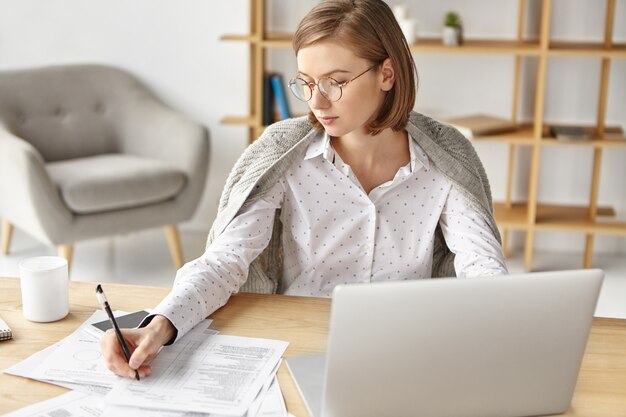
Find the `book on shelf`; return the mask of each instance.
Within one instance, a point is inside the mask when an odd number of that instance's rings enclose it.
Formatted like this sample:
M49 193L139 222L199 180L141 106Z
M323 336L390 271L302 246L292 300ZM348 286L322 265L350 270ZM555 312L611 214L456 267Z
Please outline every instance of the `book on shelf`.
M483 114L475 114L471 115L444 119L442 121L454 127L458 130L468 139L473 139L474 137L514 131L518 129L519 125L511 120L499 117Z
M289 107L287 99L285 84L281 73L274 73L271 77L271 82L273 91L277 106L279 111L280 119L286 119L291 117L291 113Z
M273 73L265 73L263 79L263 100L262 123L266 126L271 124L275 121L274 110L275 104L274 93L272 85L272 79Z
M567 126L563 125L561 126L552 126L550 130L552 136L558 140L573 141L585 141L591 139L591 134L590 129L587 129L581 126Z

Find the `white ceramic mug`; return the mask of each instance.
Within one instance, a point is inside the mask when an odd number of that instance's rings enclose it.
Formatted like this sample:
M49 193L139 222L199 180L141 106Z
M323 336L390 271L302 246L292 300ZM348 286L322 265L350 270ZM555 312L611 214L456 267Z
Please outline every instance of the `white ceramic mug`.
M68 281L68 265L66 259L54 256L40 256L26 259L20 262L19 267L23 312L25 319L36 322L49 322L59 320L65 317L69 312Z

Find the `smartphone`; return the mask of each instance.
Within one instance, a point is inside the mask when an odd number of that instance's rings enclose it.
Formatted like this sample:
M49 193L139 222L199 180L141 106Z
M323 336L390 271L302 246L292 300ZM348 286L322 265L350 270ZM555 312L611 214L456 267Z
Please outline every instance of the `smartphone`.
M125 328L134 328L138 326L145 317L149 314L147 311L143 310L116 317L116 321L120 329ZM100 336L109 329L114 328L110 320L107 319L105 320L93 323L90 325L88 330L95 335Z

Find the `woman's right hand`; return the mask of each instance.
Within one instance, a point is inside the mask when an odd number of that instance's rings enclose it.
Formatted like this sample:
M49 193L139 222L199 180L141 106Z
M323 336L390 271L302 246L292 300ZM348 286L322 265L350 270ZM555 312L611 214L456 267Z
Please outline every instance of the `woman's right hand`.
M151 373L150 363L158 353L161 347L171 339L175 333L175 328L168 319L163 316L156 315L149 324L145 327L137 329L122 329L121 331L131 354L130 361L127 362L121 347L113 330L109 329L102 337L100 341L100 346L107 368L119 376L135 379L135 369L139 374L140 378L143 378Z

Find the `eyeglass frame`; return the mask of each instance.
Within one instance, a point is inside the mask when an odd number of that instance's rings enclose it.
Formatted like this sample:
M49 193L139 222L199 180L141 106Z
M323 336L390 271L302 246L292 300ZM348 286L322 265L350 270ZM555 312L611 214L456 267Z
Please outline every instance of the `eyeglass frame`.
M357 79L366 73L378 66L378 64L375 64L351 79L341 83L332 77L322 77L316 82L309 82L304 79L300 77L295 77L290 80L288 84L289 89L296 99L301 101L308 102L312 99L314 91L313 87L317 87L323 97L328 100L332 102L336 102L340 100L343 96L343 87L344 87L353 81ZM319 89L319 82L325 79L329 79L337 84L339 88L340 92L340 96L336 100L332 100L323 92ZM300 80L308 86L310 90L310 97L306 100L302 100L295 94L291 88L291 85L295 83L297 79Z

